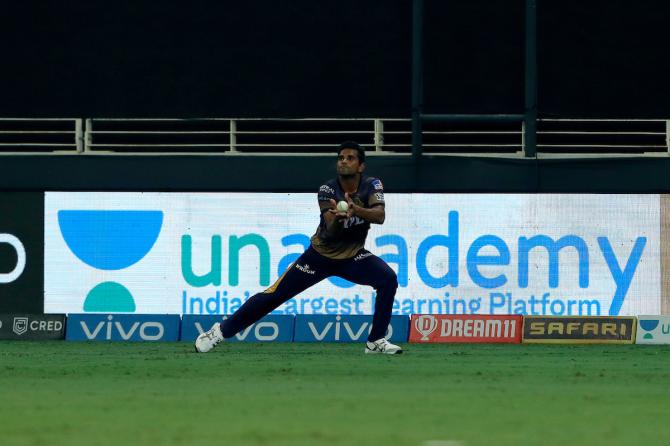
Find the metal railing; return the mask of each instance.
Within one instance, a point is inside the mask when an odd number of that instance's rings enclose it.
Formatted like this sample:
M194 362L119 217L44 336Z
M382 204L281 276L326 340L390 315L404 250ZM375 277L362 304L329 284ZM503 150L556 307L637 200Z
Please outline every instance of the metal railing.
M587 156L618 155L648 155L653 156L670 155L670 120L660 119L539 119L538 124L538 138L537 149L539 157Z
M361 142L372 155L412 155L412 119L119 119L0 119L0 154L142 154L301 155L331 154L343 140L352 139ZM668 156L670 152L670 120L657 119L538 119L537 124L537 157L556 157L630 155ZM515 120L488 121L427 120L422 127L423 155L446 155L524 157L524 124Z
M190 120L115 120L87 119L85 125L85 152L90 153L136 153L140 152L163 153L197 153L252 154L282 153L306 155L310 154L331 153L344 140L355 140L360 142L373 154L411 154L411 119L371 119L212 119ZM426 127L424 149L426 154L481 153L519 154L521 149L521 130L516 126L492 126L486 129L477 128L470 125L437 125Z
M0 153L80 153L84 151L84 136L81 119L63 119L57 118L49 119L0 118Z

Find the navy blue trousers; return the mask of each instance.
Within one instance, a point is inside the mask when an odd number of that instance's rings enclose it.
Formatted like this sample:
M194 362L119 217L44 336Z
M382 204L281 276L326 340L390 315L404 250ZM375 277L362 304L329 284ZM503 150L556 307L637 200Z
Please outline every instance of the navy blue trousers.
M376 297L372 327L368 340L374 341L384 337L390 321L394 299L398 284L396 273L382 260L363 248L351 259L331 259L323 256L310 247L302 254L270 288L253 296L230 317L222 323L221 329L224 337L229 338L251 325L299 293L330 276L339 276L354 283L371 286L376 290Z

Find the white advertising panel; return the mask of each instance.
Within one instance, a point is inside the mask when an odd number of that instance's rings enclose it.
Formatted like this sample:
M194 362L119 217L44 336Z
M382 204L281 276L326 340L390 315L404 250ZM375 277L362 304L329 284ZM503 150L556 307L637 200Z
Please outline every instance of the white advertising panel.
M638 319L636 339L636 344L670 344L670 316L651 316L639 315Z
M660 313L659 195L496 194L386 194L386 224L372 226L365 247L382 258L398 273L399 286L393 314L635 315ZM45 313L112 312L190 314L228 314L234 312L248 297L269 287L308 245L320 219L316 194L266 193L131 193L47 192L45 200ZM303 292L277 309L274 314L370 314L375 290L332 277Z

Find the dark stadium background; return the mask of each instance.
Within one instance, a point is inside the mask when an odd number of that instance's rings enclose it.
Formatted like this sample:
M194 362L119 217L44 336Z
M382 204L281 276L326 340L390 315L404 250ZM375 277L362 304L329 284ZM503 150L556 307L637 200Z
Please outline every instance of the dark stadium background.
M336 117L411 117L411 0L325 0L160 2L141 0L68 2L27 0L5 4L0 32L3 41L1 117L152 118L254 117L271 118ZM670 114L670 60L667 56L668 1L580 0L537 1L538 108L539 118L667 118ZM425 1L424 28L425 111L432 113L524 113L524 0L431 1ZM37 157L22 155L2 158L1 190L193 190L310 191L332 163L327 158L301 157L294 159L283 177L273 173L282 158L198 156L164 157ZM478 192L654 192L670 190L668 158L520 159L427 156L416 162L406 157L371 157L369 169L386 179L389 191Z
M358 116L405 117L410 113L411 0L320 0L160 2L143 0L109 2L98 0L71 2L25 0L5 4L3 14L4 61L0 76L3 87L0 115L28 117L354 117ZM670 108L667 1L589 0L538 1L539 106L541 114L576 117L666 117ZM523 64L524 0L425 1L426 108L455 113L515 113L523 110Z

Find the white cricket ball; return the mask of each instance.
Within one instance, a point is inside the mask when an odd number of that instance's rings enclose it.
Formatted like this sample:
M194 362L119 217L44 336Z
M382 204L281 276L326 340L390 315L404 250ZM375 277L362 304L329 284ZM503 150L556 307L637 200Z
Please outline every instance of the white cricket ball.
M336 207L339 212L347 212L349 207L348 203L345 201L339 201Z

